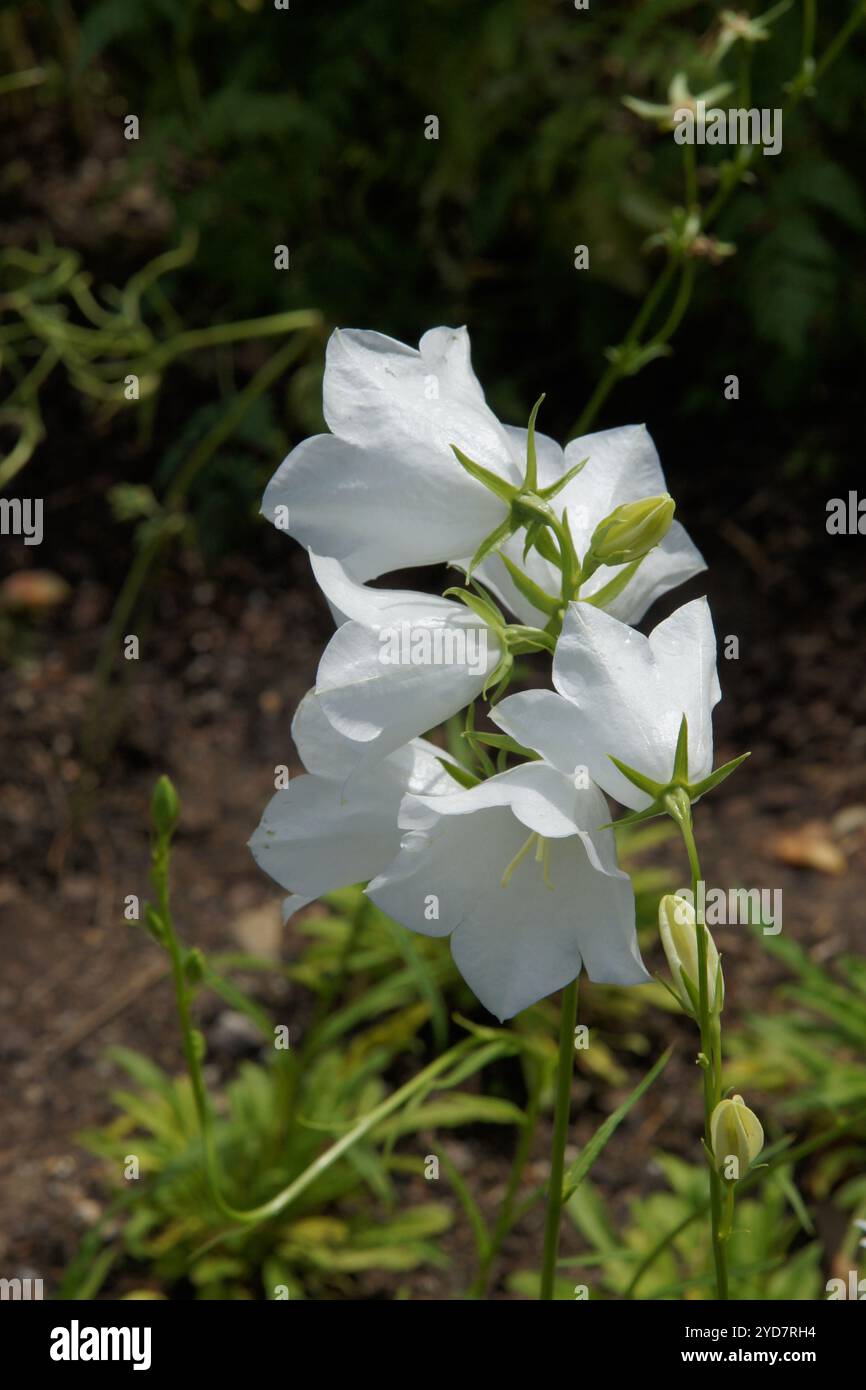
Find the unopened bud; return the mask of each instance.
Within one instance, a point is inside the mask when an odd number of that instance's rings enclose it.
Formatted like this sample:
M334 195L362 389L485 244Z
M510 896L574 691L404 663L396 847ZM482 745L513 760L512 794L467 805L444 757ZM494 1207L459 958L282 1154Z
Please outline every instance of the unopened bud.
M161 945L165 945L166 937L164 923L158 912L151 905L147 905L145 909L145 927L155 942Z
M177 793L170 779L164 773L157 781L151 800L150 811L152 823L158 835L168 837L172 835L178 820L180 808Z
M663 540L672 522L675 510L674 500L667 494L620 505L596 527L590 543L589 554L593 563L614 566L630 563L640 559Z
M710 1122L710 1134L713 1156L717 1170L728 1181L733 1182L745 1175L750 1165L760 1155L764 1142L763 1129L757 1117L745 1104L741 1096L736 1095L731 1098L722 1100L713 1111Z
M660 936L672 977L673 990L686 1013L696 1018L699 1011L699 986L697 926L694 908L685 898L668 894L661 899L659 906L659 926ZM706 948L707 998L710 1015L722 1012L724 1000L724 985L719 955L713 939L705 926Z
M188 984L195 985L199 983L206 977L206 959L200 948L195 947L188 950L183 961L183 967L184 975Z

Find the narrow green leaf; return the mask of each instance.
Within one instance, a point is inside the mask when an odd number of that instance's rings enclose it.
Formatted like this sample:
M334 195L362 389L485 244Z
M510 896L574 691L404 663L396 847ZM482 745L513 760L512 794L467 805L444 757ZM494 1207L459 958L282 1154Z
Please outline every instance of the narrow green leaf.
M622 1121L666 1067L673 1050L670 1046L629 1096L598 1129L577 1159L568 1169L563 1180L563 1201L568 1201L586 1177L597 1159Z

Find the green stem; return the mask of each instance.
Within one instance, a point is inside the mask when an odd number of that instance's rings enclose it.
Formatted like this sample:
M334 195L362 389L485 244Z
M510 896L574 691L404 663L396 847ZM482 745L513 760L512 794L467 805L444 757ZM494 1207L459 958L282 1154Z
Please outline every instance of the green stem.
M569 1123L574 1054L574 1030L577 1013L578 981L576 977L562 992L560 1031L557 1071L553 1137L545 1225L540 1297L544 1301L552 1300L556 1265L558 1253L564 1170L564 1155Z
M490 1243L480 1264L477 1275L469 1292L469 1298L482 1299L486 1296L492 1267L506 1237L514 1224L514 1207L532 1149L536 1133L540 1106L541 1080L540 1069L531 1063L533 1077L526 1114L526 1122L520 1130L505 1195L490 1239Z
M154 846L152 876L164 942L170 957L184 1053L202 1138L206 1173L210 1192L221 1215L233 1224L256 1225L275 1216L288 1207L324 1172L336 1162L363 1137L468 1053L479 1048L475 1038L464 1039L438 1058L359 1120L296 1178L273 1197L255 1208L235 1209L222 1196L212 1118L201 1061L199 1039L193 1027L190 1007L191 997L184 970L182 949L174 926L169 897L169 836L157 836Z
M675 258L669 258L647 295L621 345L617 356L604 371L587 404L569 435L570 440L581 436L590 428L611 391L623 374L622 363L627 356L623 350L637 345L643 331L670 284L676 262ZM699 231L706 232L718 216L754 159L755 150L751 146L734 160L731 172L699 218ZM866 6L860 0L845 23L837 33L815 65L811 81L813 87L838 57L853 34L866 18ZM805 55L814 45L814 0L805 0L803 50ZM697 205L696 170L691 167L686 152L686 203ZM802 98L805 88L795 84L783 109L795 109ZM741 73L741 88L747 87L749 78L748 64L750 57L747 53ZM685 311L685 305L666 336L670 337ZM667 340L656 335L649 343ZM692 289L689 284L687 304ZM801 63L800 76L805 71Z
M816 0L803 0L801 63L803 67L813 58L816 23Z
M703 916L697 909L699 884L702 879L699 857L693 831L691 808L686 794L671 797L670 812L681 832L691 871L692 900L695 905L698 963L698 1019L700 1034L704 1105L704 1145L707 1156L711 1154L711 1116L721 1097L721 1034L719 1017L710 1014L707 972L707 931ZM723 1183L715 1166L713 1162L709 1166L711 1234L718 1300L725 1301L729 1298L728 1282L726 1230L729 1234L733 1208L733 1189L729 1188L723 1212Z
M860 0L845 23L828 46L815 67L814 76L815 83L822 76L839 55L850 38L866 17L866 7Z
M739 1185L742 1193L753 1189L783 1163L793 1165L846 1134L866 1120L866 1109L856 1112L838 1126L796 1146L785 1149L768 1163L755 1168L743 1178ZM710 1204L708 1200L694 1208L689 1214L663 1235L639 1264L623 1297L629 1299L635 1296L637 1287L644 1275L660 1256L689 1225L706 1214ZM529 1208L526 1202L519 1215Z
M233 1210L222 1197L217 1176L217 1164L211 1115L199 1052L199 1038L192 1024L190 992L184 970L182 949L177 937L170 905L169 874L170 836L158 834L153 849L152 878L164 941L171 963L177 1012L181 1030L183 1049L193 1094L202 1140L208 1184L212 1198L221 1215L234 1220Z
M657 277L633 321L621 346L627 348L636 344L644 328L667 290L676 268L676 259L671 257ZM607 367L571 433L570 438L577 438L586 433L622 373L619 361L612 361Z

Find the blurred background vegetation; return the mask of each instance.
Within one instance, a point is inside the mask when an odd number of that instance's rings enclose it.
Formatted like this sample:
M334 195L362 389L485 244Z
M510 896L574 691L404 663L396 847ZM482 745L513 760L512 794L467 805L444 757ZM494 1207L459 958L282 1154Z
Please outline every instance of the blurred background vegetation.
M53 242L76 252L91 284L121 286L151 258L199 238L144 298L145 315L162 317L166 333L299 309L319 311L324 325L370 326L413 343L430 323L469 323L478 372L502 417L521 421L541 389L547 390L544 429L562 438L572 426L658 268L662 252L645 248L682 200L679 148L622 104L625 96L660 102L678 70L698 93L720 78L711 60L725 7L671 0L575 7L563 0L432 0L410 9L382 0L321 8L298 0L285 12L265 0L29 2L0 10L6 112L14 123L2 185L7 245ZM692 301L671 355L624 382L601 413L600 424L647 418L662 446L679 446L736 491L746 434L763 467L779 478L844 470L860 391L852 365L863 355L866 311L862 39L856 34L817 91L785 120L782 154L754 161L751 181L734 193L715 231L738 250L717 265L702 261ZM319 427L321 339L286 378L280 398L260 400L241 437L213 452L195 485L211 548L238 541L239 517L251 517L281 430L295 436ZM183 352L173 370L183 376L161 403L161 446L124 465L124 477L162 486L214 420L213 360ZM736 82L748 46L755 105L778 107L801 62L801 11L796 3L774 20L769 41L733 44L720 74ZM816 52L820 53L855 7L839 0L819 6ZM224 393L258 359L217 353ZM719 151L705 149L699 194L708 202L717 188ZM741 404L725 401L721 384L730 371L741 378ZM141 422L138 410L116 422L115 449ZM6 260L5 286L20 289L27 268ZM590 271L575 270L573 247L589 246ZM290 270L274 269L274 247L289 249ZM123 138L129 114L138 117L138 140ZM438 117L438 140L425 139L426 116Z

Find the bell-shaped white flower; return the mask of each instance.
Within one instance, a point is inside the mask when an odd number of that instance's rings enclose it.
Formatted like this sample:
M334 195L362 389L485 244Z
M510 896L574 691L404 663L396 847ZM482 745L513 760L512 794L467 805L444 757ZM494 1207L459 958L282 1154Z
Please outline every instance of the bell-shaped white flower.
M398 811L406 792L432 793L452 789L455 784L438 759L446 755L422 739L397 750L371 768L358 771L359 746L339 736L324 717L318 699L312 691L301 702L292 725L293 738L307 772L292 778L288 786L273 795L249 844L257 864L291 894L284 905L284 919L309 902L334 889L370 879L387 866L398 850L402 833L398 825Z
M667 493L667 489L657 450L645 425L631 425L594 433L574 440L563 450L550 439L537 435L538 483L542 490L585 459L585 466L557 494L554 506L560 515L565 509L578 556L584 559L596 528L620 506ZM637 623L657 598L705 569L705 562L680 523L673 521L662 541L635 565L605 565L597 569L581 588L581 598L594 598L604 610L628 623ZM477 577L526 624L545 626L548 618L516 587L499 553L487 557L476 570ZM533 549L523 558L523 536L519 532L507 540L500 551L549 595L558 596L561 582L558 568ZM511 429L516 451L525 453L527 431Z
M574 781L542 762L529 762L468 789L448 789L437 795L409 794L399 813L404 839L395 860L368 885L368 896L393 919L422 934L451 938L452 955L459 970L482 1003L502 1021L572 981L584 964L591 980L628 986L650 982L636 940L633 893L628 876L617 867L612 831L597 829L608 816L605 800L594 786L576 787Z
M417 350L376 332L337 329L328 342L323 389L323 412L331 433L307 438L288 455L268 485L262 503L263 514L315 553L337 557L354 578L367 579L404 567L449 561L474 552L478 544L506 517L506 505L460 466L451 447L456 445L491 472L517 486L523 465L509 434L488 408L471 365L468 332L442 327L428 331Z
M503 654L498 635L464 604L418 592L369 588L350 579L338 561L311 555L315 575L336 616L344 619L321 657L315 688L321 710L337 732L361 746L356 764L365 767L444 721L473 701L480 694Z
M490 712L495 723L521 745L534 749L561 772L573 775L580 767L612 797L636 812L653 805L653 797L633 784L615 765L614 758L664 786L672 780L683 715L687 718L689 782L697 784L711 773L713 753L712 710L721 697L716 668L716 641L708 603L702 598L684 605L646 636L591 605L580 601L569 606L554 658L553 681L556 691L534 690L507 697Z
M315 553L335 557L353 579L366 580L400 568L443 562L467 565L479 546L509 519L508 489L520 489L526 474L528 430L502 425L489 409L471 365L468 332L442 327L425 333L417 350L375 332L337 329L328 343L323 391L324 416L332 433L307 438L286 457L265 491L261 512ZM598 524L619 505L666 492L656 449L643 425L588 435L562 448L546 435L535 433L538 489L550 488L586 459L584 469L556 494L556 512L565 509L581 555ZM602 595L605 607L627 621L637 621L657 596L705 568L703 559L676 521L662 541L633 571L605 565L588 580L585 593ZM492 554L477 572L525 623L544 626L548 620L514 586L502 560ZM532 549L525 564L530 575L547 593L558 594L561 584L557 569ZM500 496L458 461L454 449L506 486ZM519 531L504 543L503 552L522 568L523 532Z

